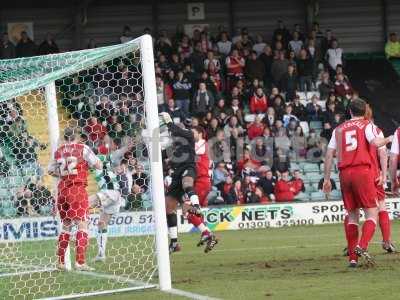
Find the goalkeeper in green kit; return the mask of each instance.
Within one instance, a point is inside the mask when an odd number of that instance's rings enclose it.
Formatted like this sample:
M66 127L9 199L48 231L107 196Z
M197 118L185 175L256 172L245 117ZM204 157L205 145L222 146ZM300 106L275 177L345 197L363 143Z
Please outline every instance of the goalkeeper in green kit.
M110 155L97 155L103 163L103 170L95 170L95 179L100 190L95 194L89 197L90 208L100 208L101 211L97 227L98 227L98 233L97 237L98 251L95 261L105 261L106 257L107 229L109 221L113 214L118 213L122 202L122 198L120 192L120 188L117 177L113 171L111 161Z

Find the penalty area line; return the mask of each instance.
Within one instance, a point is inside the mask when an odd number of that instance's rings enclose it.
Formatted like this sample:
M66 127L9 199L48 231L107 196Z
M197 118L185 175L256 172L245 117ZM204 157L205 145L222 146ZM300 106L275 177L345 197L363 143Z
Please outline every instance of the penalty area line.
M187 291L182 290L173 288L172 288L168 290L163 290L162 292L185 297L190 299L197 300L221 300L218 298L210 297L206 295L202 295L194 293Z

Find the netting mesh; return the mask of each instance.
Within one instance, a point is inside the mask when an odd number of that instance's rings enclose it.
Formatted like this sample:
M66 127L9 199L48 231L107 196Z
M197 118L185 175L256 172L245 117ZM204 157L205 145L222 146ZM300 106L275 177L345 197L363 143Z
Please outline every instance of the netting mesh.
M145 125L144 93L142 80L139 41L134 41L125 44L96 49L39 57L0 61L0 267L0 299L32 299L128 288L149 285L156 270L154 248L154 226L150 193L150 167L147 147L141 136ZM44 86L52 81L56 82L58 117L61 137L65 126L77 129L79 142L89 147L103 162L103 170L90 171L87 188L88 196L98 200L90 204L89 234L90 240L86 252L86 263L95 269L90 271L61 271L56 268L59 261L57 254L57 240L61 230L60 211L54 216L54 205L57 195L53 178L48 175L47 167L52 157L50 146L48 116ZM104 259L98 262L92 261L98 253L99 216L106 212L111 219L108 224L108 240ZM65 260L76 261L77 227L73 225L69 246L71 254ZM106 201L114 201L111 196L116 191L119 198L111 208L105 206Z

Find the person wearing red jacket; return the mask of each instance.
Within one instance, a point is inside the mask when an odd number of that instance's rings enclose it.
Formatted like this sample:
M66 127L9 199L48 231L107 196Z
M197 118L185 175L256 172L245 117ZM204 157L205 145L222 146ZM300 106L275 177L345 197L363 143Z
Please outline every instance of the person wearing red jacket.
M248 136L250 140L254 139L254 138L262 136L264 131L264 124L260 121L262 121L261 117L257 116L255 119L255 120L248 128Z
M294 170L293 175L293 177L291 181L293 187L295 191L294 194L296 195L300 193L305 191L305 188L304 183L300 176L301 176L301 174L299 170Z
M294 199L295 193L295 189L293 185L289 180L289 173L286 169L286 171L282 172L281 177L277 182L274 189L275 199L276 202L292 202Z
M250 109L251 113L255 114L266 113L268 107L267 102L268 104L268 100L262 89L262 88L259 87L250 99Z

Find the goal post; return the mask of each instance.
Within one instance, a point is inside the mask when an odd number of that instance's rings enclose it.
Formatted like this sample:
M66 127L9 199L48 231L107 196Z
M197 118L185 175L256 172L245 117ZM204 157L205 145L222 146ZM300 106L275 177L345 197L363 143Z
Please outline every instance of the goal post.
M165 202L162 161L160 141L159 119L158 112L156 86L152 36L146 35L141 38L141 56L143 77L144 97L147 114L147 129L150 134L151 139L148 144L149 148L152 173L152 198L157 200L153 202L156 230L156 243L159 279L160 290L167 290L171 289L171 277L168 244L168 239Z
M41 56L0 61L0 299L67 299L158 287L164 291L171 290L171 276L168 243L161 149L159 141L159 122L152 38L148 34L127 43L93 49ZM108 225L106 259L100 262L94 260L98 250L98 238L100 234L98 224L101 207L92 207L90 212L89 231L89 245L86 252L88 265L94 267L94 271L78 271L73 268L78 243L73 236L78 228L73 228L65 260L68 271L57 271L57 246L61 225L60 219L52 216L52 205L57 194L56 181L47 174L47 166L55 151L62 142L61 133L66 126L78 129L81 141L90 147L97 155L106 157L109 167L107 175L116 184L120 197L119 212L113 213ZM103 188L91 171L87 188L88 195L94 195Z

